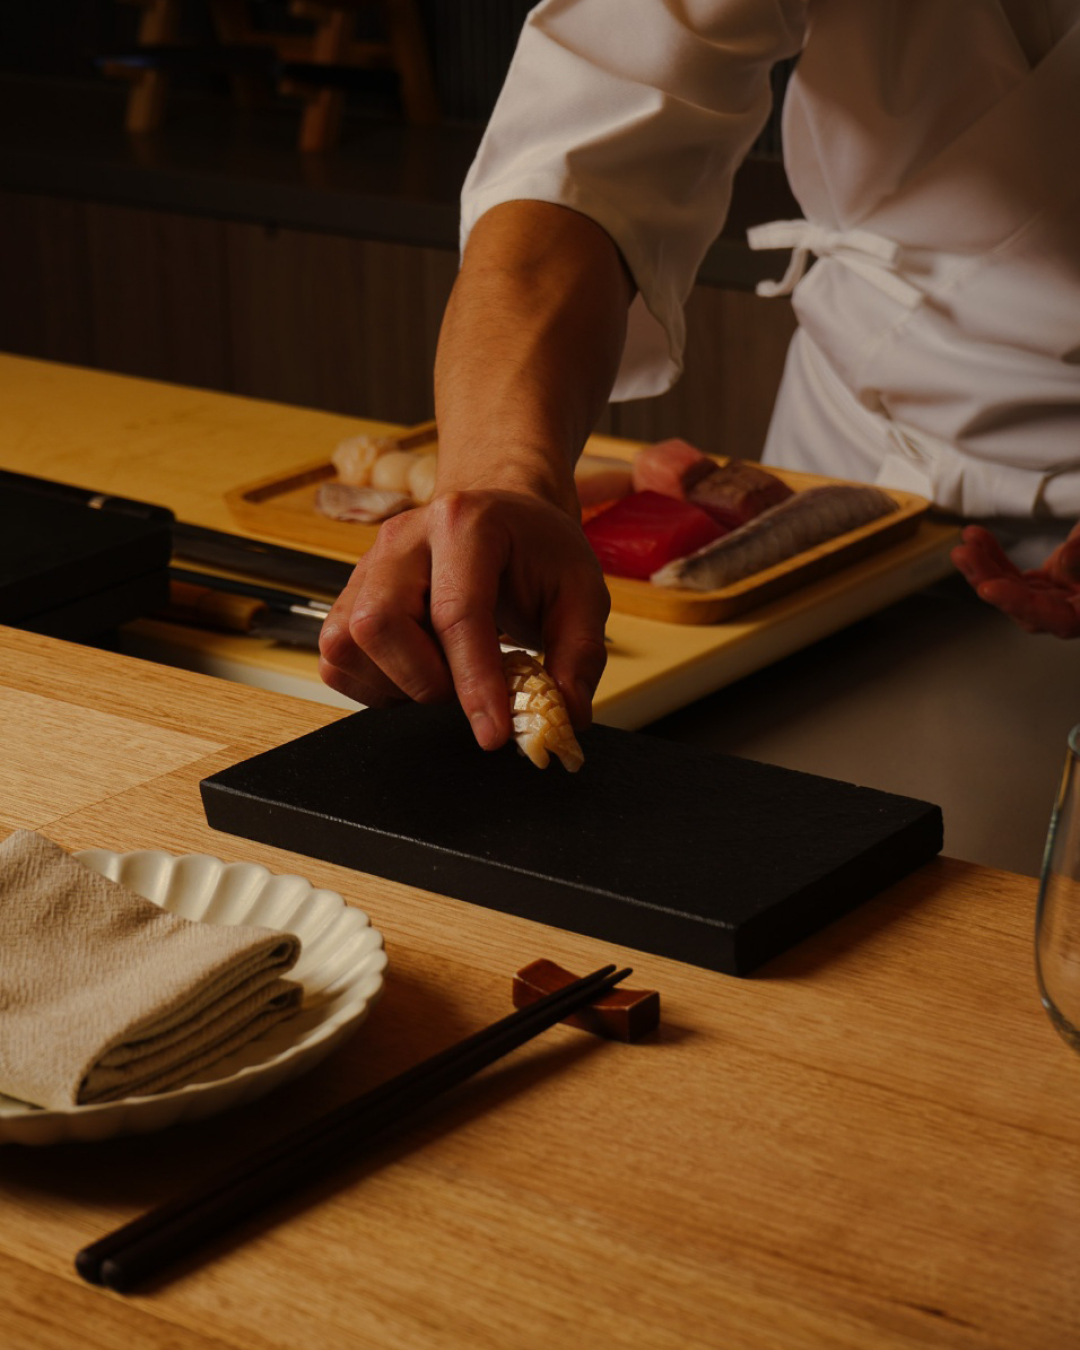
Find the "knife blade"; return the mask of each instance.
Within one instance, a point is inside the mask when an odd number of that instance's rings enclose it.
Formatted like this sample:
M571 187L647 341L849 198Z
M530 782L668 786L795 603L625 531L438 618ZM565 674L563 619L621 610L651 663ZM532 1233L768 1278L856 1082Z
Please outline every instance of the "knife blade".
M335 597L342 591L352 574L354 564L327 557L175 520L173 527L173 551L175 557L213 567L219 567L291 586L302 587Z

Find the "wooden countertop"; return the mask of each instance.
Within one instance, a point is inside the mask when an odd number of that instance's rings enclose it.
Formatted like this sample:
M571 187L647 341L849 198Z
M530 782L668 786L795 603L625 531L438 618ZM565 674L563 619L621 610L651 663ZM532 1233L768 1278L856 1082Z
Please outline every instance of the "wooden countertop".
M341 715L309 703L9 630L0 630L0 717L4 730L0 825L35 827L65 846L201 851L299 873L363 906L384 935L390 959L386 994L356 1036L306 1078L230 1115L145 1137L48 1148L0 1147L0 1293L6 1346L273 1347L536 1350L556 1342L631 1348L820 1347L1073 1347L1080 1329L1075 1253L1080 1247L1080 1062L1056 1036L1039 1004L1031 962L1035 881L942 858L743 982L635 953L210 831L203 820L197 782L209 772ZM627 957L641 983L661 990L665 1023L656 1037L635 1046L607 1044L559 1027L474 1083L420 1128L248 1224L234 1238L147 1292L126 1298L82 1284L71 1265L76 1250L119 1222L509 1010L511 972L541 954L580 970Z
M230 490L328 455L343 436L387 429L387 424L218 393L0 354L0 399L3 407L0 467L168 506L185 522L235 533L248 533L231 518L224 497ZM677 625L613 613L608 623L609 661L595 702L598 721L626 728L640 727L923 588L952 569L948 553L959 536L955 525L928 521L914 537L782 599L720 625ZM294 693L296 679L318 686L316 660L310 653L251 644L249 664L263 674L269 665L288 682L279 686ZM215 641L205 667L224 674L245 664L232 658L237 643ZM180 664L200 659L188 649L172 653Z

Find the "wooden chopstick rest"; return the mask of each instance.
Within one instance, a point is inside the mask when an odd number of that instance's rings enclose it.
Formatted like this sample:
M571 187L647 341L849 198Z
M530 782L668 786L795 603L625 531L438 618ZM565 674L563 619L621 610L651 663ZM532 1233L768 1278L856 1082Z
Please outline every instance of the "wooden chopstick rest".
M660 1023L660 996L657 990L635 990L619 987L606 993L583 1010L562 1019L564 1023L602 1037L630 1043L656 1029ZM518 971L513 980L512 998L515 1007L522 1008L574 982L578 977L554 962L540 958Z

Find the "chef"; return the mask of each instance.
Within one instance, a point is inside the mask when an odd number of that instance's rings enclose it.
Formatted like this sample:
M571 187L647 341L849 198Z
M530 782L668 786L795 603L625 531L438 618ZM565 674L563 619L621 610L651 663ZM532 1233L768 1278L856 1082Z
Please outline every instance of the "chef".
M511 733L496 633L542 648L578 728L585 726L604 661L605 586L578 524L572 465L607 401L658 395L680 376L684 340L683 305L728 209L733 175L769 116L771 67L799 54L784 106L785 168L804 216L751 230L752 248L787 250L786 272L763 293L791 296L798 319L763 456L764 462L908 490L973 521L955 558L969 582L1028 629L1080 634L1080 540L1066 537L1080 514L1080 0L546 0L532 11L462 195L462 267L443 321L434 376L441 451L434 501L387 522L333 610L323 634L322 678L364 703L459 698L481 746L498 747ZM1034 535L1043 566L1021 572L994 535L1011 542Z

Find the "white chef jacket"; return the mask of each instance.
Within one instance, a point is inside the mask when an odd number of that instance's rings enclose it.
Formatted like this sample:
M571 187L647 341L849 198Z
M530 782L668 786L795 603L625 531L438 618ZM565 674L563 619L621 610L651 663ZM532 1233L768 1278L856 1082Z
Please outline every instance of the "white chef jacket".
M735 171L768 118L771 66L801 52L784 106L784 146L789 182L806 218L750 232L753 246L794 248L786 284L799 319L763 457L766 461L915 491L967 516L1080 515L1080 0L544 0L527 19L507 80L462 193L462 246L480 214L507 199L538 199L567 205L595 219L617 243L638 285L614 400L662 393L680 374L685 330L682 310L704 254L723 226ZM802 276L807 254L819 260Z

